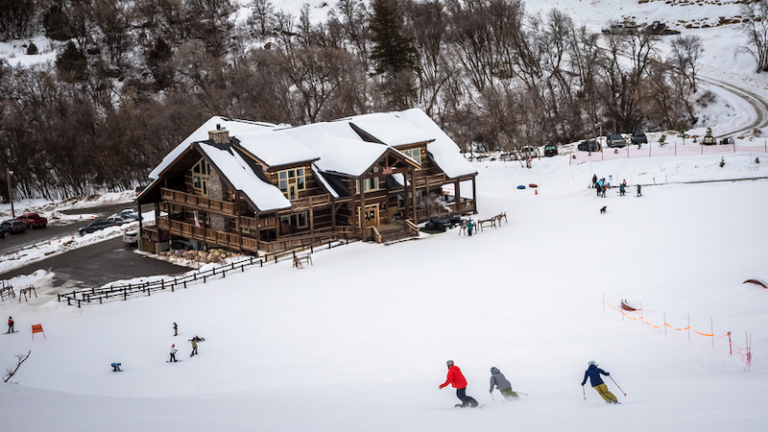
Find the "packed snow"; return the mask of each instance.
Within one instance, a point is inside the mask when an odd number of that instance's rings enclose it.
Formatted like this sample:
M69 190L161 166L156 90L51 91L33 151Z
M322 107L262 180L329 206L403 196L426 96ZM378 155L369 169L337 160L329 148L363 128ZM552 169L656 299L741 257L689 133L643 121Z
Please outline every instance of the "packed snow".
M631 187L624 198L614 188L602 199L587 187L593 177L657 176L674 172L680 181L761 177L747 154L726 155L722 169L719 155L628 159L570 165L566 156L537 160L529 171L515 162L474 162L481 220L505 211L510 221L467 238L455 230L391 246L357 243L314 254L314 265L296 271L286 262L245 271L184 290L78 308L57 303L53 287L27 303L5 299L0 308L15 319L18 333L0 336L0 366L13 366L16 354L32 353L7 384L0 385L0 415L4 430L219 431L463 431L516 429L541 431L588 430L720 431L761 429L766 422L768 317L763 311L768 290L742 281L766 277L766 229L768 180L646 186L638 198ZM580 384L590 359L609 371L622 390L606 377L606 383L623 405L606 405L587 384L583 394ZM466 392L485 405L482 409L453 409L458 400L452 388L439 390L451 358L470 382ZM701 333L722 336L731 331L735 352L729 355L728 337L713 337L650 326L616 312L622 298L644 307L643 320L654 326L690 327ZM488 394L490 371L497 366L524 396L519 401L502 403L500 393ZM749 333L755 350L749 372L740 352ZM188 357L194 335L204 336L197 357ZM171 343L177 346L181 363L167 364ZM32 324L42 324L45 334L30 334ZM538 189L517 190L515 186L537 182ZM121 362L124 372L112 373L111 362ZM172 323L178 322L180 335L173 337Z

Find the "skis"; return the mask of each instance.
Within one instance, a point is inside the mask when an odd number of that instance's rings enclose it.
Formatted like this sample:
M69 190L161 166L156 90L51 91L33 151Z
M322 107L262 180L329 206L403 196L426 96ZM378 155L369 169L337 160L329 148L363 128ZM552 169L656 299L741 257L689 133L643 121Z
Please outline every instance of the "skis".
M171 363L180 362L183 360L177 360L173 361L166 361L166 363Z
M18 333L18 331L15 331L11 332L6 332L2 334L5 334Z

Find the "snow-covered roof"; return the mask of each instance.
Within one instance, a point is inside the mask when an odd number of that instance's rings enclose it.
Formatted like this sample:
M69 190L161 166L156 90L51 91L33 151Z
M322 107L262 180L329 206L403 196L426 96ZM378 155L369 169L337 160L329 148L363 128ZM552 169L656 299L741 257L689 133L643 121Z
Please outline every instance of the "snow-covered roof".
M367 169L390 148L385 145L344 138L324 133L320 135L315 135L310 139L303 141L307 146L321 157L314 163L320 171L354 177L358 177L364 174ZM311 125L285 131L290 134L294 131L299 131L297 135L307 137L307 129L312 129Z
M222 150L211 145L199 141L198 146L227 179L235 189L242 191L260 211L266 211L282 209L291 207L290 202L277 187L260 179L248 164L234 149Z
M350 117L348 120L355 125L380 141L390 146L397 146L431 141L434 137L428 133L409 122L396 116L395 113L373 113Z
M339 198L338 192L333 188L325 177L316 166L315 164L312 164L312 167L311 167L313 175L334 198Z
M252 132L239 134L235 137L239 140L239 145L251 154L271 167L276 166L294 163L314 160L320 157L306 146L283 131L268 129L266 130L256 130Z
M448 178L454 178L466 175L473 175L477 172L472 166L461 154L459 148L453 140L428 116L421 109L411 109L406 111L391 113L395 116L405 120L426 133L435 140L427 143L427 150L432 156L434 160Z
M154 179L158 178L161 172L165 170L191 143L209 139L208 132L216 129L217 124L228 130L233 138L241 134L245 135L259 131L265 131L277 127L273 124L232 119L218 116L213 116L190 135L170 152L154 170L149 174L149 178Z

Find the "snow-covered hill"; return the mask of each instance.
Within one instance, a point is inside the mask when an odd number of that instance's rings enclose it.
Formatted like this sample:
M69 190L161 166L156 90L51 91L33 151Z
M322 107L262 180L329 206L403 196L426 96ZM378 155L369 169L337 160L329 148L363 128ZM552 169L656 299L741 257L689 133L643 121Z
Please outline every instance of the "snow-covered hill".
M616 179L677 173L676 180L693 180L765 177L767 157L755 164L753 154L726 155L726 167L719 168L720 156L637 159L569 166L565 156L536 161L531 171L515 163L477 163L480 219L505 211L510 223L467 238L454 231L392 246L355 244L315 254L315 265L296 271L286 262L170 293L77 309L56 303L51 290L29 303L3 302L0 309L15 319L20 333L0 336L0 366L11 366L14 354L33 352L9 384L0 385L0 414L4 430L216 431L451 431L520 429L542 431L582 430L679 431L760 430L766 419L768 372L763 359L768 353L768 317L764 312L768 291L742 282L749 278L768 278L765 265L768 180L645 187L642 197L619 197L614 188L604 200L586 188L593 174ZM743 348L746 332L753 333L754 362L749 373L740 354L729 355L727 338L711 338L692 333L651 328L614 311L622 298L643 306L645 320L652 325L690 326L703 333L732 331L734 344ZM609 385L623 405L606 406L589 386L584 401L580 384L589 359L609 371L628 396ZM453 359L469 379L468 393L487 405L481 410L457 410L454 391L437 387L445 378L447 359ZM487 394L490 366L501 368L516 390L529 394L518 402L504 404ZM205 336L197 357L188 358L190 337ZM179 347L182 363L166 364L170 345ZM46 335L31 336L30 325L42 323ZM514 186L539 182L538 194ZM120 361L126 371L114 374L108 364ZM174 338L171 323L178 322L180 335Z

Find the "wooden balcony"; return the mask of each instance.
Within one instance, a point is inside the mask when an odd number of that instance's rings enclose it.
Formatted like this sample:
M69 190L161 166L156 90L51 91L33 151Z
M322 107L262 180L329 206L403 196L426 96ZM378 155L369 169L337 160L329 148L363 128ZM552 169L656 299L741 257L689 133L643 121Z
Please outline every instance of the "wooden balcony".
M222 214L236 216L236 207L235 203L211 199L183 192L165 188L161 188L161 199L168 202Z
M168 240L169 238L167 231L161 232L158 228L160 227L153 225L144 225L141 230L140 234L143 239L151 241L157 243ZM163 229L162 227L159 228Z
M280 211L279 214L283 215L308 210L312 207L319 207L330 206L331 202L330 194L322 194L324 195L311 196L299 199L291 200L291 208Z
M415 180L415 186L418 188L424 187L429 188L443 185L448 181L445 174L439 174L435 175L422 177L417 177Z
M277 218L273 216L274 217L259 218L257 223L257 219L248 217L242 216L240 218L240 226L244 229L248 230L252 232L256 232L257 228L262 230L269 229L275 229L277 225Z
M160 230L175 235L233 249L240 249L252 252L262 251L270 254L291 249L310 246L341 238L359 238L362 234L362 230L357 227L347 227L325 228L317 230L312 234L299 234L281 237L274 241L258 241L254 238L244 236L240 236L236 233L215 231L204 227L197 227L193 224L171 220L166 217L156 219L157 227L154 232ZM146 229L142 229L143 237Z

